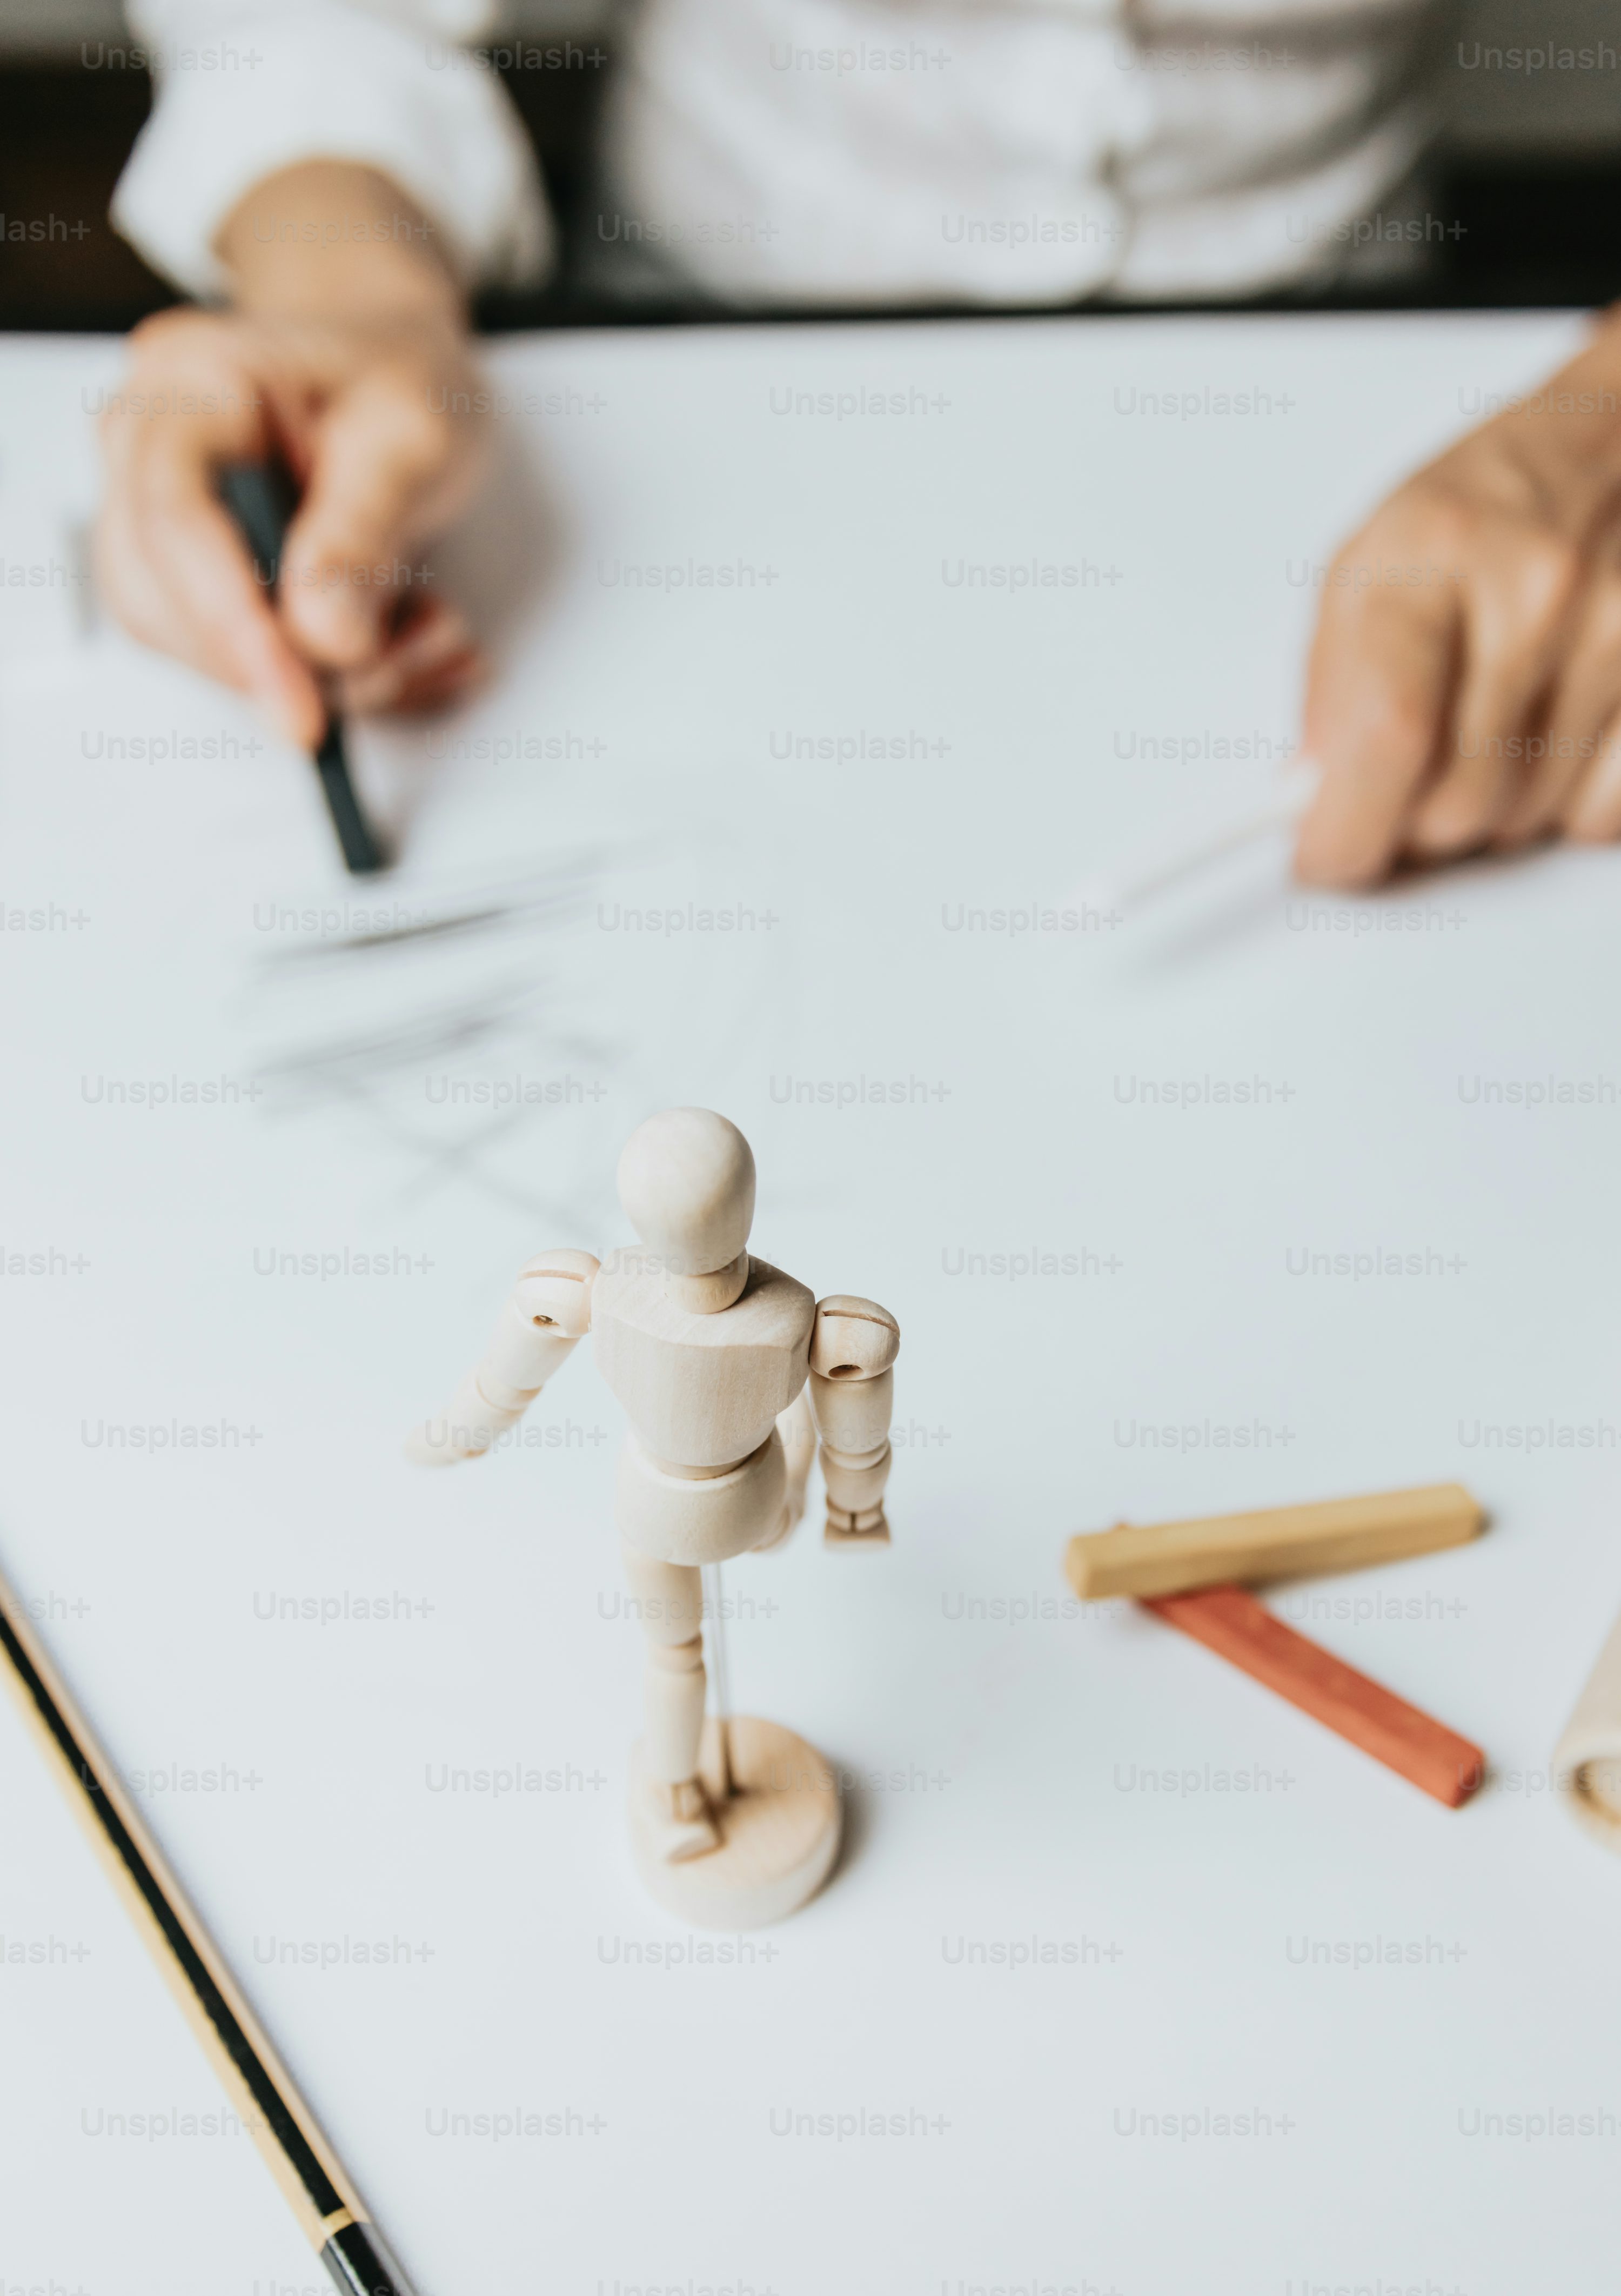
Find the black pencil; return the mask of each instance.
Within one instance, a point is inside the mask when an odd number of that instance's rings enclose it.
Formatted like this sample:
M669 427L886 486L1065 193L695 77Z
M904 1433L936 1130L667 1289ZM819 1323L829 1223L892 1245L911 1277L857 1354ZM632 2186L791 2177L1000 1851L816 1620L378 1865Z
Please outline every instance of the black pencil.
M298 501L297 488L285 465L278 459L261 464L245 463L223 464L217 474L220 496L252 553L258 578L267 589L274 589L279 578L282 550ZM386 866L386 857L357 800L347 758L341 718L332 710L314 759L347 867L352 874L373 874Z
M345 2296L410 2296L410 2291L327 2142L53 1665L11 1589L0 1576L0 1669L142 1934L306 2234Z

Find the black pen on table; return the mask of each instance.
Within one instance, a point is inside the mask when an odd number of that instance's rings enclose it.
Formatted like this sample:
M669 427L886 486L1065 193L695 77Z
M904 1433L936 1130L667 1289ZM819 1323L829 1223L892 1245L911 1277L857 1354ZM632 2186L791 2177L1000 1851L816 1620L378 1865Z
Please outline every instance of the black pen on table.
M285 464L278 457L264 463L233 463L223 465L217 473L220 496L253 554L259 580L271 591L277 583L284 540L298 504L298 490ZM386 857L357 800L347 758L341 721L336 711L329 711L325 731L314 758L347 867L352 874L373 874L386 866Z
M18 1599L0 1575L0 1667L27 1721L241 2118L342 2296L411 2296L411 2292L333 2152L46 1653Z

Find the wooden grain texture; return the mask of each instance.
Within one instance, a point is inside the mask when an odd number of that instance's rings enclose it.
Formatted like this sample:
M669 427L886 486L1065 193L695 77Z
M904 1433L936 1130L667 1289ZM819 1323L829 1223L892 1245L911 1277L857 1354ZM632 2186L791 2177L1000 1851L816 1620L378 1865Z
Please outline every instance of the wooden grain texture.
M651 1457L672 1467L731 1468L757 1450L804 1387L815 1308L815 1296L806 1286L758 1258L750 1257L748 1285L737 1300L719 1313L693 1312L671 1298L658 1257L633 1245L610 1253L594 1282L593 1306L594 1347L601 1374L627 1413L641 1446Z
M1485 1512L1464 1487L1447 1483L1286 1507L1142 1526L1126 1524L1070 1538L1065 1569L1077 1594L1088 1601L1122 1595L1151 1596L1232 1580L1244 1581L1363 1567L1465 1543L1485 1528Z
M791 1730L754 1717L733 1717L726 1726L730 1755L723 1766L719 1726L714 1717L704 1725L700 1774L721 1833L720 1846L708 1854L672 1862L663 1852L663 1830L650 1823L645 1745L633 1754L629 1812L633 1854L643 1884L659 1904L695 1927L736 1932L766 1925L789 1916L815 1895L833 1868L840 1840L842 1811L837 1776L824 1759Z
M889 1434L893 1394L893 1366L898 1353L900 1332L893 1316L878 1303L859 1295L833 1294L818 1302L809 1353L808 1400L820 1439L826 1504L826 1544L836 1546L888 1544L884 1500L892 1459Z
M1143 1607L1218 1654L1450 1808L1458 1808L1478 1788L1485 1775L1485 1756L1479 1748L1293 1630L1240 1586L1224 1585L1145 1600Z
M739 1128L716 1111L684 1106L663 1111L640 1124L621 1152L617 1176L620 1203L648 1253L659 1260L663 1271L680 1279L732 1268L747 1246L756 1202L757 1177L752 1151Z
M526 1265L484 1357L459 1389L448 1422L430 1423L408 1448L424 1462L476 1456L515 1423L577 1339L591 1332L598 1370L631 1422L615 1481L615 1512L634 1594L643 1599L645 1728L630 1795L630 1826L639 1870L657 1901L699 1925L740 1928L784 1917L820 1888L838 1852L839 1792L820 1756L779 1724L744 1719L711 1734L718 1759L704 1759L707 1680L698 1569L784 1540L804 1512L807 1477L820 1445L830 1545L881 1546L889 1538L884 1510L898 1324L885 1308L858 1294L823 1298L747 1250L757 1184L752 1152L738 1128L715 1112L687 1108L650 1117L628 1141L618 1168L621 1203L640 1240L599 1261L582 1251L548 1251Z

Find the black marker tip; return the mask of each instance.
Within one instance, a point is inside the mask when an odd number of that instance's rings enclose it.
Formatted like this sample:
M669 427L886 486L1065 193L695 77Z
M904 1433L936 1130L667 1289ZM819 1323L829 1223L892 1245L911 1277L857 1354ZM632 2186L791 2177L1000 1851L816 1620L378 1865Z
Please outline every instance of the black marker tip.
M217 472L218 492L254 557L258 579L268 589L274 589L279 578L282 549L298 503L297 488L284 463L277 458L265 463L228 463ZM356 876L377 873L388 865L387 857L362 809L350 776L340 720L332 717L314 758L347 868Z
M340 720L335 716L330 718L315 760L347 867L355 876L378 873L387 866L387 856L361 808L349 772Z

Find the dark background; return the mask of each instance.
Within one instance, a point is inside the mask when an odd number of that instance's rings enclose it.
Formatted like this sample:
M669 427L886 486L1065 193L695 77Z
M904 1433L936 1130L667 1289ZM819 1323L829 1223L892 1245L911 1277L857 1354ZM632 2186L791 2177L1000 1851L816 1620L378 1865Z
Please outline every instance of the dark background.
M1621 70L1548 70L1534 75L1461 67L1478 41L1504 47L1546 43L1621 50L1621 5L1615 0L1467 0L1446 54L1442 98L1449 125L1436 152L1427 204L1458 227L1421 276L1389 288L1273 298L1288 308L1589 306L1621 297ZM114 183L151 102L145 73L107 64L108 51L130 43L115 0L0 0L0 217L58 218L63 229L45 243L0 240L0 328L43 332L119 330L176 298L111 229L106 214ZM711 307L669 286L607 282L591 258L595 199L591 168L595 122L615 45L613 0L522 0L512 12L528 37L571 44L569 69L507 72L506 83L532 135L563 234L560 275L541 293L485 296L478 317L486 328L690 319L715 315Z

